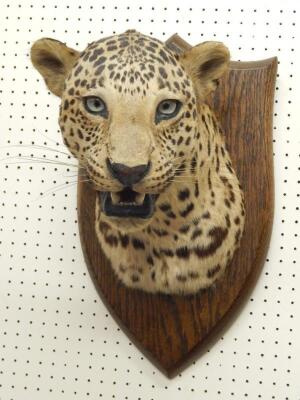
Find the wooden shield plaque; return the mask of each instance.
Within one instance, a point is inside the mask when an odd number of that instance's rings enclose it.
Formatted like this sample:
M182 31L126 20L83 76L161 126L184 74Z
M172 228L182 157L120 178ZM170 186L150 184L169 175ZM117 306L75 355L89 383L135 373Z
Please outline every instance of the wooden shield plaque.
M172 376L197 354L208 338L214 337L233 316L255 282L264 262L270 239L273 217L273 204L274 198L272 148L272 114L277 62L276 58L253 62L231 62L229 73L221 79L218 89L208 101L216 113L225 131L226 141L235 170L244 190L246 213L245 229L241 244L231 264L217 284L192 296L153 294L127 288L118 280L98 243L95 231L95 206L96 192L86 183L78 182L78 211L81 242L89 270L101 297L113 316L135 344L168 376ZM175 34L167 43L174 50L180 52L190 46Z

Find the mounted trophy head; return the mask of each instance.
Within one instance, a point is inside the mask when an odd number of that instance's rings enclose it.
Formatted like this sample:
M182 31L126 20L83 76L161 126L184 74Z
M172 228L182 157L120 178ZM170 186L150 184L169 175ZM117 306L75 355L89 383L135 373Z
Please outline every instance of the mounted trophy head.
M80 53L53 39L41 39L34 43L31 52L32 62L44 78L49 90L62 98L59 121L65 144L86 172L88 182L78 182L78 205L80 234L84 252L95 282L110 308L141 346L168 375L173 374L200 345L246 291L263 263L270 237L273 211L272 123L272 107L277 58L251 63L229 63L229 50L220 42L208 42L192 47L176 35L164 43L131 30L90 44ZM222 119L225 135L207 102L213 105ZM239 178L244 185L246 212ZM213 96L209 96L220 82L220 86ZM225 139L231 150L231 158L225 145Z
M162 42L133 31L128 31L123 34L92 42L81 54L58 41L46 38L36 42L31 49L32 62L44 78L49 90L62 98L59 121L65 144L87 173L91 183L97 192L96 229L99 241L120 279L127 285L154 292L179 293L190 293L211 285L224 270L239 243L244 224L244 208L241 190L224 143L223 135L215 116L205 103L205 98L216 86L218 80L228 68L230 51L220 42L205 42L178 55Z

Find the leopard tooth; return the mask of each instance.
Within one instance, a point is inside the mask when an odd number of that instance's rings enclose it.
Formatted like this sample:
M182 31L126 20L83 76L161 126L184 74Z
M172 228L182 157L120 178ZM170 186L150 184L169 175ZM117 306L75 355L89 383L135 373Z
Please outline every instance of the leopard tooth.
M110 192L111 199L113 204L118 204L120 200L120 196L116 193L112 192Z
M142 205L144 201L145 197L145 194L142 194L140 193L136 195L135 199L135 203L139 205Z

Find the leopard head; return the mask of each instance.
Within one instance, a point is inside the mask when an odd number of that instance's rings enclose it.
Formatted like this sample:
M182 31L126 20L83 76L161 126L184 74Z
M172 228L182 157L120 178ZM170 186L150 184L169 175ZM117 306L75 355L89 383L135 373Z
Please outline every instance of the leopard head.
M122 34L109 37L90 43L84 51L79 52L56 40L44 38L34 43L31 50L31 59L33 64L42 75L50 91L61 98L59 122L65 144L85 169L91 182L99 194L102 212L114 225L123 230L140 229L147 225L155 213L155 201L172 183L177 174L182 173L185 161L192 159L199 146L201 139L198 121L199 117L198 108L205 98L216 86L216 82L228 67L229 53L225 46L218 42L204 42L179 55L159 40L141 34L135 31L128 31Z

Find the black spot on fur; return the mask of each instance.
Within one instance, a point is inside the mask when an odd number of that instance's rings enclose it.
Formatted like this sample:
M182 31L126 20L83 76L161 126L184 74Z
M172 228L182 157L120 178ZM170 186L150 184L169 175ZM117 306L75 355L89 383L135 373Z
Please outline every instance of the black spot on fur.
M194 240L202 235L202 230L198 228L196 228L193 233L191 237L191 240Z
M235 235L235 244L237 245L241 237L241 231L239 228Z
M231 205L228 199L225 199L224 201L225 205L229 208L231 208Z
M187 281L187 277L184 275L177 275L176 277L179 282L185 283Z
M159 67L159 72L162 77L162 78L166 79L168 76L165 69L163 67Z
M168 63L169 59L165 51L161 49L159 52L159 54L166 63L167 61Z
M238 217L237 216L234 220L235 224L238 225L240 224L240 218Z
M195 197L198 197L199 195L199 186L197 182L195 184L195 189L194 193Z
M225 229L220 227L216 227L212 229L211 229L208 234L212 239L211 243L207 246L197 246L194 250L195 254L200 258L207 257L215 253L217 249L221 246L228 234L228 230L227 228Z
M64 108L63 106L64 110L67 110L69 107L69 101L66 99L64 102Z
M140 282L140 279L138 275L134 274L131 276L131 281L134 283L138 282L139 280Z
M202 114L201 118L203 122L205 125L207 131L209 132L209 128L204 114Z
M171 208L171 207L169 203L164 203L159 206L159 207L161 211L166 212L172 209Z
M100 65L95 71L95 75L99 75L104 71L105 67L105 65Z
M191 161L191 173L193 174L196 170L197 165L197 161L196 156L194 156Z
M185 234L186 233L189 231L190 227L190 225L184 225L180 227L179 230L180 232Z
M180 213L181 216L185 218L194 208L194 204L193 203L189 203L187 207L182 211Z
M96 60L98 56L99 57L102 53L103 54L104 51L103 48L98 48L100 49L96 49L94 50L92 55L89 59L90 62L92 62Z
M221 268L219 264L215 266L207 271L207 276L208 278L212 278L219 272Z
M227 213L225 218L226 220L226 224L227 228L230 228L231 224L230 218L228 214Z
M202 216L203 219L210 219L211 216L208 210L207 212L205 212Z
M152 256L149 255L147 258L147 263L153 266L154 265L154 261L152 257Z
M178 194L178 199L181 201L183 201L187 199L188 197L189 199L190 193L190 192L188 188L186 188L184 189L179 191Z
M167 217L168 217L172 219L176 219L176 216L174 212L173 211L169 211L166 213Z
M188 276L192 279L198 279L199 277L199 273L193 271L189 271L191 272L188 272Z
M155 235L160 237L167 236L168 234L168 232L166 230L153 228L153 231Z
M119 239L123 248L126 248L127 247L129 243L129 239L128 235L119 233Z
M177 145L180 145L183 141L183 137L181 136L180 136L177 142Z
M187 146L190 144L191 138L190 136L186 139L185 144Z
M233 191L230 191L230 199L229 197L230 202L235 203L235 195Z
M154 249L153 247L153 254L156 258L160 258L160 254L155 247Z
M176 254L178 258L187 259L188 259L190 255L190 251L185 245L184 247L180 247L176 249Z
M99 228L100 232L104 234L109 230L112 228L105 222L101 221L99 224Z
M78 76L79 73L83 70L83 66L79 65L75 70L74 72L74 76Z
M145 249L144 241L143 243L141 240L134 238L132 240L132 244L135 249Z
M110 246L115 247L118 245L118 238L112 234L108 234L110 235L105 235L104 238L105 242L110 245Z
M170 249L160 249L161 254L162 254L168 257L172 257L174 256L174 252Z
M112 51L117 50L117 46L108 46L107 49L107 51Z

